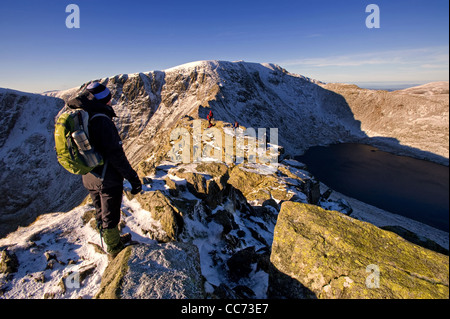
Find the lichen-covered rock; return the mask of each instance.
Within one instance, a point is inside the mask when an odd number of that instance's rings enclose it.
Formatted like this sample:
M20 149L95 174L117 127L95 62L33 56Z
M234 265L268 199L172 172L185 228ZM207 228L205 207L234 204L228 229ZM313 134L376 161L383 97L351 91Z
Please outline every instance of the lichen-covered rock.
M325 210L317 206L285 201L282 205L274 232L274 238L270 260L272 264L270 276L269 295L273 297L305 298L449 298L449 257L408 242L394 233L382 230L371 224L354 219L337 212Z
M180 178L185 179L187 183L186 184L187 188L191 193L197 197L202 199L206 198L207 193L206 180L205 176L202 174L187 170L181 166L181 168L179 167L175 170L170 170L169 172Z
M319 182L306 171L293 167L286 166L282 164L276 166L264 165L257 165L249 163L235 166L231 171L228 183L242 192L247 199L257 205L262 205L266 200L307 202L313 204L318 204L321 196Z
M108 265L102 277L102 284L95 298L102 299L197 299L204 298L203 278L201 274L199 254L196 246L188 243L171 242L166 244L140 245L127 247Z
M19 264L16 255L13 253L8 252L7 250L3 250L0 254L0 273L3 273L8 274L17 272Z
M407 240L415 244L419 245L423 247L437 252L449 256L449 250L441 246L434 241L422 236L419 236L413 232L410 231L400 226L396 225L394 226L383 226L379 228L393 232L397 234Z
M270 199L273 197L278 200L289 200L292 196L287 194L287 190L280 182L275 173L276 169L272 172L259 171L254 169L249 165L245 164L240 164L232 169L228 183L240 190L249 201L258 200L262 202Z
M142 194L138 194L136 197L137 201L140 203L142 208L150 212L152 218L160 222L162 229L167 233L167 238L160 238L160 241L165 241L176 240L183 226L182 213L161 191L150 191Z

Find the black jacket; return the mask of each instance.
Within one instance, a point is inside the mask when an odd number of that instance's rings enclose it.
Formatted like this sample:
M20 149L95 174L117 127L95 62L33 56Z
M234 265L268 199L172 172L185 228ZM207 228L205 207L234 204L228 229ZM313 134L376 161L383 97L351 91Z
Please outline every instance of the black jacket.
M100 153L107 165L103 181L99 176L102 176L104 165L97 167L90 173L83 175L83 184L87 189L96 190L122 186L124 178L128 180L131 184L140 182L136 172L131 166L125 154L122 146L122 142L112 118L117 116L111 107L97 101L90 93L86 93L77 97L67 103L70 108L80 108L88 112L91 119L93 115L100 113L107 115L107 117L102 116L98 116L90 120L88 129L90 142L96 151Z

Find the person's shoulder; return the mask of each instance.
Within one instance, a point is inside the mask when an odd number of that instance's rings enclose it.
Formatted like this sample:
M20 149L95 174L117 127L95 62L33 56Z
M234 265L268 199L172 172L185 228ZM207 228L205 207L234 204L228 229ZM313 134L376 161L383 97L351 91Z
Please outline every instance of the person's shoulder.
M103 113L94 113L90 114L90 121L92 121L96 119L103 119L104 122L105 120L112 123L112 118L109 116Z
M97 127L101 126L102 127L110 127L114 126L115 127L114 123L111 117L103 113L91 113L89 117L89 122L91 126Z

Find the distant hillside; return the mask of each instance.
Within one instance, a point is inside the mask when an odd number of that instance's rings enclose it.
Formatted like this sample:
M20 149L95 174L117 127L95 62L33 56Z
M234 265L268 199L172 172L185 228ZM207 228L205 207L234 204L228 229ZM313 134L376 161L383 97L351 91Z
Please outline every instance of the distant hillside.
M402 90L390 92L378 90L361 89L355 85L343 84L327 84L321 86L344 97L356 119L361 122L361 129L371 138L370 144L398 153L431 160L448 166L449 150L449 82L434 82L428 84Z

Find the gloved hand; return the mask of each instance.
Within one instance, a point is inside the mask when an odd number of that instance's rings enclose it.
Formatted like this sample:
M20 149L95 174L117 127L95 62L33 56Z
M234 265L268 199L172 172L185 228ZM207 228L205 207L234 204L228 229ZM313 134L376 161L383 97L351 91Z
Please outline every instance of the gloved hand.
M130 194L135 195L141 192L142 190L142 184L138 176L136 174L136 177L130 180L129 181L132 187Z

